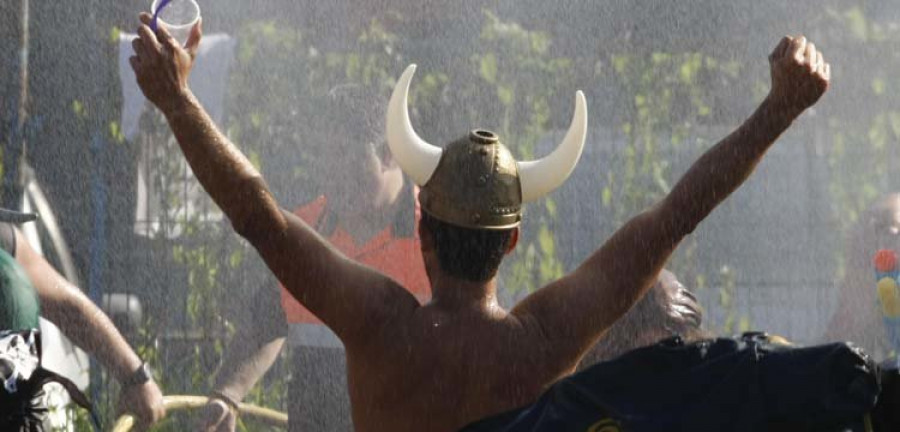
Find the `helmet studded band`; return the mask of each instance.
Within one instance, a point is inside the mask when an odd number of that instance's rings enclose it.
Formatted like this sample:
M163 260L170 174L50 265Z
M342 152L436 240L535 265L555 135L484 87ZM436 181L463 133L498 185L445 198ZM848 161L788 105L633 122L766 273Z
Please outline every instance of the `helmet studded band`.
M422 188L419 196L422 208L435 218L458 226L482 229L505 229L517 226L521 220L523 204L541 198L563 184L574 169L583 150L587 129L587 113L585 97L582 92L577 91L574 115L568 131L561 142L551 154L539 160L517 162L507 148L494 133L484 130L473 130L468 136L448 144L444 149L430 144L420 138L411 125L408 110L408 92L416 65L410 65L397 82L388 107L386 127L386 138L394 158L406 174Z

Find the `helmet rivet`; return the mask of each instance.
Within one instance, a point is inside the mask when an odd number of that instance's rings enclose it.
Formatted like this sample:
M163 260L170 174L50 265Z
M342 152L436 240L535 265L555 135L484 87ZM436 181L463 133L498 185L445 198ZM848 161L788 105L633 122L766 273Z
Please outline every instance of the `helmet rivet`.
M476 213L474 214L473 214L471 218L474 223L475 223L479 222L481 218L480 214Z
M481 156L488 156L489 154L488 148L482 147L478 151Z
M487 183L487 179L486 177L482 175L483 176L479 176L478 180L478 184L480 185L484 185Z

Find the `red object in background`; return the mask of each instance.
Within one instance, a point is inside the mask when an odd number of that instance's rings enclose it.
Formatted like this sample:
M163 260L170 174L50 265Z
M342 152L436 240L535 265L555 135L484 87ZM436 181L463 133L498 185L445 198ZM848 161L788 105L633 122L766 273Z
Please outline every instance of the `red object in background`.
M897 254L893 250L887 249L882 249L877 252L874 257L874 264L877 272L891 272L897 270Z

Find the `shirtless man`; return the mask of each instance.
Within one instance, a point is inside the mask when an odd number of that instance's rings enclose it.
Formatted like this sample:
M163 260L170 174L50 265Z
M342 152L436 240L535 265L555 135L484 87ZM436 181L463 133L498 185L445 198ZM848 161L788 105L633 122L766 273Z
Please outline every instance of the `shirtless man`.
M421 141L410 125L405 101L413 69L402 76L390 102L386 130L393 157L421 190L422 222L419 228L423 257L434 297L425 305L385 275L345 258L299 218L279 208L258 171L216 127L188 89L187 80L201 36L199 24L183 48L165 30L151 31L149 14L142 14L131 63L145 96L163 112L198 180L229 218L237 232L251 242L284 286L338 335L345 346L354 425L360 431L454 431L478 419L535 401L554 381L571 373L588 348L650 288L671 253L685 236L748 177L765 152L804 110L814 104L829 87L830 68L813 45L803 37L784 37L771 54L772 87L767 98L742 126L703 155L661 202L629 221L577 270L530 295L508 312L496 302L496 271L504 255L516 245L522 203L539 198L564 182L581 153L587 128L584 97L578 94L574 121L558 150L540 161L517 163L491 132L477 131L441 149Z

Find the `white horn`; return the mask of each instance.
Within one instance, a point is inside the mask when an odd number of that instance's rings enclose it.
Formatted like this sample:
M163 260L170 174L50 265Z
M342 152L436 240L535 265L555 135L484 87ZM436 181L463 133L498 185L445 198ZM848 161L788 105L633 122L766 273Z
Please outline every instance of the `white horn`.
M553 152L540 160L519 162L518 167L523 203L531 202L546 195L564 183L574 169L581 155L585 142L587 130L587 114L586 101L583 93L579 90L576 94L575 112L568 131L563 140Z
M398 163L402 170L419 186L424 186L428 181L435 170L441 157L442 149L432 145L423 140L417 135L410 122L408 110L408 94L410 83L416 68L414 64L406 69L396 84L388 106L386 122L386 139L393 157Z

